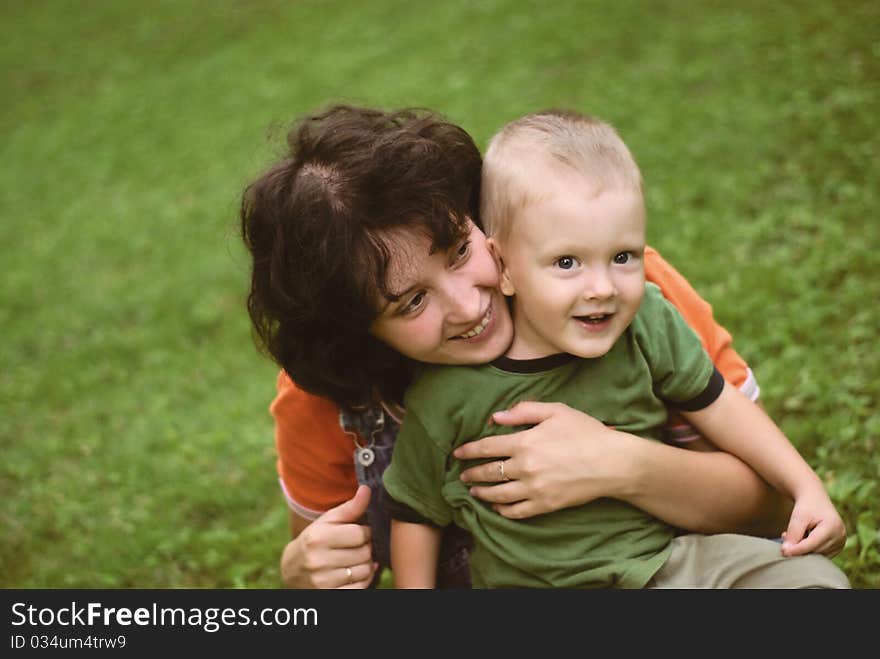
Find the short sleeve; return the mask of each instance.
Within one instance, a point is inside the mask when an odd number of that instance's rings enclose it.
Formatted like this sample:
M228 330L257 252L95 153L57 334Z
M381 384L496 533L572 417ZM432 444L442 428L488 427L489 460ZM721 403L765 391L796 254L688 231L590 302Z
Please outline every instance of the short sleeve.
M411 509L434 524L441 527L446 526L452 521L450 508L443 498L442 493L445 477L446 455L431 439L415 412L409 408L401 426L394 449L391 463L383 474L383 484L389 496L399 503Z
M339 425L339 411L337 406L328 400L309 394L299 388L282 370L277 377L277 394L269 408L275 422L275 438L278 476L292 511L310 520L351 498L358 488L353 461L354 444L351 437L344 433Z
M710 385L715 368L705 351L700 340L674 307L664 298L658 287L648 283L642 305L634 322L636 336L651 370L654 391L658 398L672 404L681 403L685 404L702 396Z
M655 250L649 247L645 253L645 267L646 279L659 287L664 297L672 303L684 319L687 324L699 337L707 353L724 378L754 400L758 397L759 389L747 364L732 346L732 338L728 331L715 321L712 308L693 288L688 281Z

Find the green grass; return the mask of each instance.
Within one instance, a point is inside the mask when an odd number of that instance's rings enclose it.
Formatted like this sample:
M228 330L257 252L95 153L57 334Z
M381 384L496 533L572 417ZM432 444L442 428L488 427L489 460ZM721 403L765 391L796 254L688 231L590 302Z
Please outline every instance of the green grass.
M543 107L572 107L599 115L617 126L639 160L647 183L650 239L710 301L760 379L766 407L826 482L847 523L850 539L837 561L857 587L880 587L880 357L876 346L880 292L880 170L880 7L873 1L821 2L540 2L269 1L69 2L44 0L7 6L0 52L4 101L1 107L0 277L0 499L0 585L7 587L276 587L278 557L289 531L275 475L269 404L276 370L253 349L243 302L248 266L235 229L241 188L280 148L285 127L294 117L331 102L428 106L465 126L481 145L504 121Z

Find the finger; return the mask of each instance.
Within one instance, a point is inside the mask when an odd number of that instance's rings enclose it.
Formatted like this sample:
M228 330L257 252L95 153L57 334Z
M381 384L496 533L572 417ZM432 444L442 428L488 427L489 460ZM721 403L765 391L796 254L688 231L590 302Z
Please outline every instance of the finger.
M845 528L841 527L835 535L825 555L832 558L842 551L845 547L847 537Z
M371 561L370 562L357 565L353 565L349 568L352 572L350 577L348 570L342 570L343 576L343 582L337 587L341 590L358 590L370 587L379 564Z
M328 542L328 547L332 549L342 549L366 547L370 547L371 537L371 529L368 525L349 524L343 525L336 525L332 527L333 536L332 540Z
M347 524L316 522L309 526L304 533L304 546L309 553L345 548L353 548L371 544L371 531L370 526L352 523Z
M548 512L550 510L541 508L534 500L525 500L514 503L508 504L494 504L493 508L496 512L505 517L511 519L521 519L528 518L541 513Z
M516 469L515 465L511 468L511 459L506 459L503 465L504 469L503 473L506 478L502 478L501 461L495 460L472 467L462 472L460 478L464 482L499 483L514 480Z
M789 550L789 556L794 556L809 553L819 553L829 557L833 556L840 551L839 543L840 537L835 531L832 525L825 522L821 522L812 528L807 536Z
M793 517L786 532L782 547L782 552L784 556L795 556L813 552L821 541L821 533L814 534L808 531L808 526L807 522Z
M519 445L521 432L487 437L463 444L452 453L458 459L496 458L503 459L513 455ZM494 468L497 470L497 463Z
M372 561L372 549L370 545L366 545L353 549L337 549L328 553L326 561L327 563L327 569L333 569L349 567L360 564L369 565Z
M783 546L783 554L787 557L792 557L812 553L818 553L818 546L819 544L811 535L797 543L786 546Z
M506 410L495 412L492 416L492 420L499 425L533 425L541 423L553 415L556 408L556 403L549 403L530 401L523 401Z
M305 554L303 558L303 566L308 572L315 573L333 572L360 563L369 563L372 559L372 545L368 543L349 548L333 548L325 545ZM335 581L328 587L337 587ZM335 575L331 580L335 579Z
M371 492L369 486L360 485L353 498L326 512L321 516L321 520L325 522L348 523L357 522L366 512L369 503Z
M832 558L841 552L845 545L845 540L840 540L838 539L830 541L818 549L817 551L830 558Z
M804 538L807 528L807 519L794 514L790 519L788 527L785 533L782 548L783 555L790 555L788 552Z
M489 503L509 504L521 501L525 498L524 486L518 481L512 481L510 482L487 486L475 486L470 488L469 492L473 496Z

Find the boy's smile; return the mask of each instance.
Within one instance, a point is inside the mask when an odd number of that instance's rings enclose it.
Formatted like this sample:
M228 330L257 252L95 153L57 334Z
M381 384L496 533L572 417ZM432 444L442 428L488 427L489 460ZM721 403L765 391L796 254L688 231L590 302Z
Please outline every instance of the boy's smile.
M529 182L539 194L513 218L509 236L502 246L493 240L503 262L502 291L513 296L514 340L506 356L517 359L532 359L563 352L586 358L598 357L606 354L629 325L640 306L644 292L645 212L641 192L628 188L616 187L598 191L582 176L548 169L538 180Z

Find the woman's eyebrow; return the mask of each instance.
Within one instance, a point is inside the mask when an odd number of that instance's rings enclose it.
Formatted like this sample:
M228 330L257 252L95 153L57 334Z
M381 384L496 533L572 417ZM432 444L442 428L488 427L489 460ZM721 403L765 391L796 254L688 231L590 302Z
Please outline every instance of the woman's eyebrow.
M391 299L390 302L395 302L399 301L406 296L411 292L418 287L419 283L415 282L409 286L405 289L399 293L394 292L389 290L388 293Z
M390 311L392 313L396 313L399 309L399 304L403 297L418 287L418 283L415 283L399 293L395 293L389 289L383 294L379 297L386 301L379 308L379 314L384 315Z

